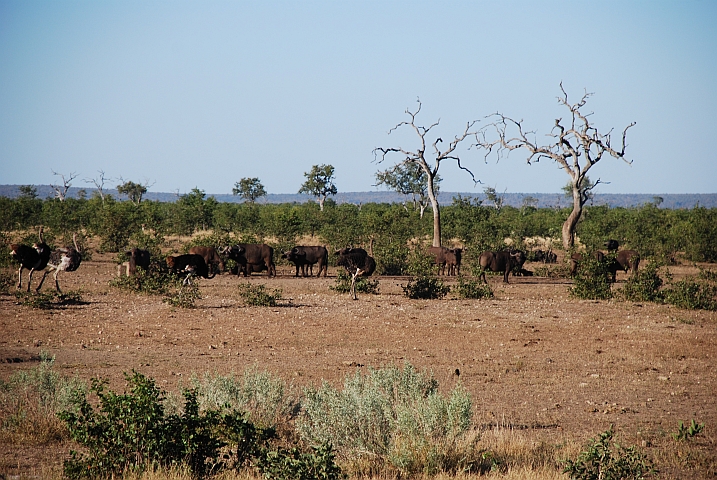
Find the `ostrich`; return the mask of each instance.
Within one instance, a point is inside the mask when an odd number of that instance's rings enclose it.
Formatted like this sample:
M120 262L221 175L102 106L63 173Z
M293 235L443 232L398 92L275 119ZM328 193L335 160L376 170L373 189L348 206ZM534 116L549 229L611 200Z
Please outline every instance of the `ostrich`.
M64 271L71 272L76 270L80 265L82 259L82 255L76 241L76 234L73 234L73 240L74 248L72 247L59 248L55 250L50 254L50 258L47 264L48 270L45 271L39 285L36 290L39 291L46 276L51 270L54 270L54 276L57 293L62 293L59 286L58 275L60 271Z
M27 291L29 292L34 271L38 270L42 270L47 266L51 252L49 246L44 242L43 233L43 227L40 227L38 234L39 242L29 246L21 244L11 244L10 247L11 248L10 255L21 264L18 271L18 281L17 288L22 289L22 273L24 269L29 269L29 275L27 287Z
M357 300L355 285L357 276L369 276L374 272L376 265L375 261L364 249L358 248L344 248L334 253L338 255L337 266L343 266L352 277L350 291L353 299Z

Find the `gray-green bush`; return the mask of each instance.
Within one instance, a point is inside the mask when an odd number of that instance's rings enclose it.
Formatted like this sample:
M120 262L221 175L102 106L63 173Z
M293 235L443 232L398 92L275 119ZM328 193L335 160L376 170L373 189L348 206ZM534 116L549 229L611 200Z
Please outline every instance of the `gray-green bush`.
M253 423L263 427L275 427L296 415L298 407L298 400L291 390L285 384L283 380L272 375L266 371L260 371L254 366L244 370L243 374L237 375L233 373L229 375L212 374L208 373L201 377L192 377L192 386L197 393L200 404L203 408L217 409L227 405L231 408L247 412Z
M345 379L343 389L339 390L325 382L318 388L309 387L305 390L304 411L297 421L297 428L302 437L311 444L333 443L338 456L350 464L356 472L366 474L390 467L403 474L432 473L459 469L466 458L463 441L471 424L471 397L460 384L445 397L438 392L438 382L426 372L418 372L409 363L402 368L392 366L379 369L369 369L365 375L358 372Z
M41 444L63 439L68 432L56 417L57 412L74 409L74 399L77 394L82 394L88 390L86 384L76 376L70 377L62 375L54 369L54 357L43 351L39 356L40 364L32 369L16 371L7 381L0 380L0 436L10 443Z

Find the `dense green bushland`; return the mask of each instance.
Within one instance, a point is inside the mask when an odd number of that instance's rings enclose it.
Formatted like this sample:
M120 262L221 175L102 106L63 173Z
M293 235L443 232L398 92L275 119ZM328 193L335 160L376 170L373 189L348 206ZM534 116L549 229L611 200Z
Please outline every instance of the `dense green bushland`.
M156 240L172 235L186 235L205 230L213 231L212 244L221 240L270 241L277 249L287 247L304 237L312 236L322 243L336 248L349 245L372 247L376 255L380 273L402 273L401 259L406 258L411 240L431 238L433 220L429 214L421 218L418 213L399 204L338 204L328 200L323 211L313 202L298 204L280 204L220 203L200 190L195 189L173 202L142 201L139 205L106 197L104 202L99 198L57 200L22 197L15 199L0 197L0 233L24 231L29 240L34 241L37 227L44 224L48 242L70 238L72 233L80 231L99 240L99 249L115 253L131 246L156 246ZM717 210L699 207L688 210L666 210L650 204L634 208L587 207L577 229L578 238L591 251L602 247L606 239L615 238L625 247L638 250L643 258L658 258L664 263L672 262L679 253L690 261L717 262ZM525 240L535 237L559 238L562 224L569 213L569 209L502 206L498 209L467 198L455 197L451 205L442 207L444 242L458 241L467 247L466 260L470 260L471 252L502 248L508 241L518 248L530 246Z

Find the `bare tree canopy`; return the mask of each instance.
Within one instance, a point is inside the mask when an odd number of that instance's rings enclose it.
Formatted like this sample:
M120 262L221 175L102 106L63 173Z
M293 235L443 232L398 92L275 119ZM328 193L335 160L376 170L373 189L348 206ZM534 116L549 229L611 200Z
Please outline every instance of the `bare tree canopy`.
M337 188L334 183L334 166L323 164L321 165L314 165L310 171L303 173L307 180L302 184L298 193L305 193L317 197L321 211L323 211L325 201L328 195L337 195Z
M564 247L569 250L574 244L575 229L582 213L583 206L588 199L590 190L600 183L600 178L588 188L585 181L588 171L607 154L628 164L632 162L625 159L626 137L627 130L636 124L632 122L622 131L620 149L612 147L612 128L604 135L588 120L592 113L586 113L582 111L592 93L585 92L578 102L571 104L561 82L560 87L562 95L557 98L559 104L567 108L571 112L566 123L562 118L557 118L549 135L553 140L541 146L535 139L535 132L523 130L523 120L517 121L500 113L493 114L497 120L492 124L498 135L498 140L487 140L485 129L476 135L478 146L487 149L486 157L495 151L500 159L505 152L525 148L528 152L527 163L538 162L544 158L552 159L569 175L573 202L573 209L562 227L562 238Z
M113 179L106 177L106 173L102 170L98 170L99 176L95 178L91 178L85 179L85 183L93 183L95 186L97 194L101 199L103 206L105 202L105 196L108 194L104 192L105 184Z
M58 176L62 179L62 185L51 184L51 186L55 192L55 198L59 199L62 203L65 201L68 191L72 184L72 180L79 176L73 172L66 176L63 174L58 173L51 169L53 175Z
M455 161L459 168L469 173L475 182L477 182L472 172L462 165L460 156L456 152L457 147L468 137L475 136L479 133L472 130L477 121L467 122L466 127L462 134L455 136L444 151L439 149L439 144L443 143L442 138L436 137L432 144L432 153L427 153L428 137L432 129L438 125L440 120L426 127L416 124L416 117L420 112L422 104L418 98L418 107L414 113L407 108L405 114L410 116L410 121L401 122L389 130L389 134L402 127L407 127L413 130L419 138L419 144L417 149L413 151L398 147L392 147L388 148L378 147L374 149L375 162L382 163L388 154L396 153L400 154L405 158L398 164L407 165L413 165L421 168L426 176L427 192L433 211L434 223L433 246L441 246L441 235L440 212L436 194L435 183L441 163L445 160ZM432 157L432 165L428 164L427 156Z

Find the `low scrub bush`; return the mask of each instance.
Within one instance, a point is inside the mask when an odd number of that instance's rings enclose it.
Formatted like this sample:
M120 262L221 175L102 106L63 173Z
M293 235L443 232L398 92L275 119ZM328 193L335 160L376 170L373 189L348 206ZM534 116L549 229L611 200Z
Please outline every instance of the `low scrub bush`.
M345 480L346 476L335 462L335 455L331 446L327 443L321 446L312 448L312 452L305 452L297 446L289 449L280 448L269 452L259 460L257 465L266 480Z
M72 479L122 476L126 473L143 471L148 468L186 466L195 478L229 469L239 469L264 452L273 434L273 430L257 428L236 410L208 409L200 412L196 392L184 391L185 402L183 412L165 416L164 399L166 394L158 388L154 380L136 372L125 377L131 392L122 394L105 390L106 382L94 379L90 391L98 398L98 402L90 402L86 396L76 398L78 410L61 412L59 416L68 427L72 438L84 447L84 452L71 451L64 465L65 476Z
M14 293L20 305L27 306L35 309L48 310L64 306L81 304L83 303L80 291L67 291L64 293L59 293L55 291L45 292L32 292L18 291Z
M575 460L565 460L563 472L568 474L573 480L632 479L639 480L651 475L655 470L650 460L635 447L623 447L613 441L614 432L611 426L608 430L600 434L597 439L591 439L586 446L585 450L581 452Z
M584 254L573 282L573 286L569 290L570 295L579 299L594 300L604 300L609 299L613 296L608 279L608 261L599 261L591 255Z
M305 390L304 411L297 421L297 428L303 439L311 444L333 444L339 457L346 461L357 474L366 475L392 469L403 476L419 473L433 474L440 471L455 471L461 469L468 460L464 439L471 424L471 397L460 384L445 397L439 393L437 381L425 372L418 372L408 363L402 368L392 367L370 370L365 376L359 372L345 379L343 389L339 390L325 382L318 388L309 387Z
M623 287L619 292L619 296L625 300L642 302L646 301L655 302L659 302L663 301L663 296L660 289L663 284L663 281L658 272L658 266L655 262L651 262L647 266L630 277L628 279Z
M700 309L713 311L717 310L717 283L693 278L686 279L672 283L663 293L666 302L674 305L680 308L695 310Z
M193 308L197 300L201 299L197 277L192 277L192 283L184 286L182 279L168 270L167 265L153 257L148 270L138 269L134 276L119 276L109 281L109 286L130 292L151 295L164 295L163 302L175 307L184 308Z
M445 297L450 291L450 287L445 285L443 281L433 276L423 276L414 278L406 285L402 285L403 292L409 299L440 299Z
M192 387L196 392L202 408L217 409L225 406L246 412L253 423L259 426L277 428L288 423L297 413L299 406L298 400L287 388L283 380L273 376L265 371L258 371L256 367L249 367L240 376L234 375L206 374L200 378L196 377L192 379Z
M550 278L569 278L570 274L570 270L568 266L564 264L559 264L555 265L546 265L536 266L533 271L534 272L534 276Z
M377 271L379 275L400 276L406 274L408 265L407 260L411 250L404 244L399 244L393 243L386 246L378 246L375 248L377 267Z
M489 284L485 284L475 279L468 279L462 276L459 276L458 282L453 290L458 298L466 299L470 299L493 298L494 294L492 289Z
M181 280L175 275L169 272L168 268L162 259L153 258L148 269L145 270L138 268L136 274L132 276L121 276L114 278L109 281L109 286L132 292L153 295L166 295L172 290L181 287Z
M415 248L410 254L408 258L408 262L407 273L413 276L407 285L402 285L403 292L408 298L415 299L437 299L444 298L450 291L450 287L446 286L443 281L435 277L437 269L434 258Z
M182 285L175 290L170 292L163 298L163 302L169 304L170 306L182 308L194 308L197 300L201 299L201 295L199 289L198 279L194 276L192 284Z
M251 306L263 306L274 307L282 298L282 289L274 289L270 290L263 284L254 285L250 283L241 283L238 285L239 291L239 296L243 299L245 304Z
M372 280L367 277L359 276L356 280L355 288L357 293L378 294L380 288L379 279ZM340 293L349 293L351 286L351 277L345 270L341 269L338 272L337 278L334 285L329 287L330 290Z
M54 368L54 357L50 357L46 352L42 352L39 358L40 362L38 366L28 370L14 372L7 381L0 380L0 438L2 443L27 444L46 444L67 438L67 430L62 422L57 418L56 413L74 408L73 399L79 394L83 394L88 388L79 378L60 375Z
M608 430L600 434L598 438L590 440L584 449L575 460L566 460L563 472L568 474L572 480L625 479L633 479L637 480L645 478L656 472L650 460L635 447L623 447L613 441L614 432L611 425Z

